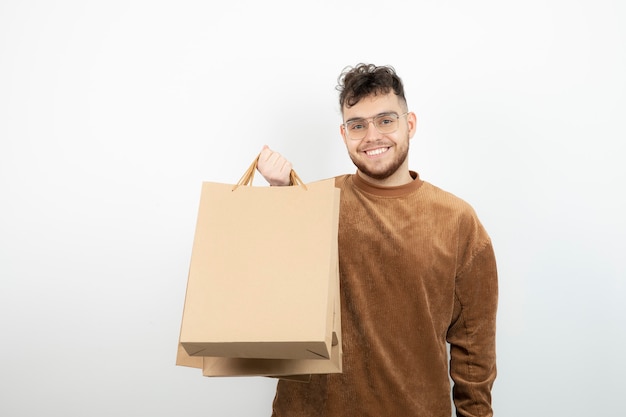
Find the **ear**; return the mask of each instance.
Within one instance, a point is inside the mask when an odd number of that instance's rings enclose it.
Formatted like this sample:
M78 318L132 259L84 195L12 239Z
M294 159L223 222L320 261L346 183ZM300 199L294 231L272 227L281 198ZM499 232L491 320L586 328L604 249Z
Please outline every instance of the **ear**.
M341 124L340 127L340 133L343 139L345 145L346 143L347 145L347 138L345 129L345 125Z
M407 117L408 131L409 139L411 139L414 135L416 131L417 125L417 118L414 112L409 112L406 117Z

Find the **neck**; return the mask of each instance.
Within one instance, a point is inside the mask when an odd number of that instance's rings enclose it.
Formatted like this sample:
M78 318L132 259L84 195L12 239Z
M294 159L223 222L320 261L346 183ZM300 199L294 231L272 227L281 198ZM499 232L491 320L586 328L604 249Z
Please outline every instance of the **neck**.
M357 169L357 174L362 178L368 182L375 185L383 187L391 187L400 186L414 181L410 174L409 170L399 170L390 176L384 179L376 179L369 176L365 174L361 171Z

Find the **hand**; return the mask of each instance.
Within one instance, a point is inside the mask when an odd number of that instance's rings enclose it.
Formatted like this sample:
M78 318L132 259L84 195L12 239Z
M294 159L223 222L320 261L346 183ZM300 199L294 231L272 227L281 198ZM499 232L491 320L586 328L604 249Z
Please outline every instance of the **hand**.
M280 154L271 150L266 144L260 154L257 166L259 172L271 186L286 186L291 184L290 174L292 169L292 164Z

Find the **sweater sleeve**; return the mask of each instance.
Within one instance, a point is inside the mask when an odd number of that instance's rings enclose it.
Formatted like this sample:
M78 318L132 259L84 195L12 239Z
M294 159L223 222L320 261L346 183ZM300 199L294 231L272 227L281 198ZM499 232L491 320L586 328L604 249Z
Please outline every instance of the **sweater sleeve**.
M491 402L491 391L496 375L496 350L495 346L497 301L498 295L497 272L493 246L479 224L459 248L461 265L456 277L454 310L451 325L448 330L447 339L450 345L450 374L453 381L453 400L459 417L493 417ZM476 235L482 234L485 238L480 238Z

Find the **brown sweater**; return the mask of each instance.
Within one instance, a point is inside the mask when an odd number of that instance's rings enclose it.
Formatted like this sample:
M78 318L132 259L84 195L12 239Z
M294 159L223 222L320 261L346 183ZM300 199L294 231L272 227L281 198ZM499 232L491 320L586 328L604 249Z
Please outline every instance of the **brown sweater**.
M471 207L462 200L422 180L413 171L414 182L398 187L380 188L366 182L356 174L336 177L336 184L341 190L339 233L339 256L342 304L343 374L315 375L309 383L280 380L273 406L273 417L450 417L452 413L450 397L450 375L454 382L454 401L458 416L492 416L490 391L496 375L495 350L495 331L497 300L497 276L495 260L490 240ZM450 366L447 350L447 341L450 345Z

